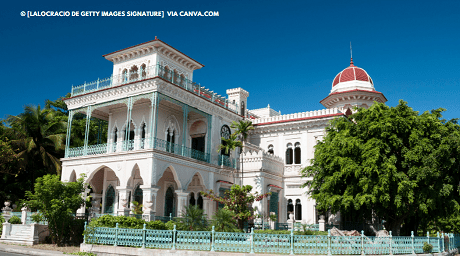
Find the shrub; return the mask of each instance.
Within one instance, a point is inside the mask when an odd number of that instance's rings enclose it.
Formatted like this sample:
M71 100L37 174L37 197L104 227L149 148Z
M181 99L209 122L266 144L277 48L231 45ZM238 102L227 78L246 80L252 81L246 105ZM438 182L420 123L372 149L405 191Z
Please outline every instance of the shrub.
M8 222L12 224L22 224L21 219L17 216L12 216L9 220Z
M5 220L2 214L0 214L0 223L4 223L5 221Z
M166 225L160 221L152 221L148 222L144 220L133 217L121 216L104 215L96 219L94 219L90 222L89 227L104 227L115 228L117 223L119 228L143 229L143 225L146 224L146 228L149 229L166 230Z
M44 219L44 218L42 214L38 213L35 213L31 215L31 220L36 223L38 223L45 220Z
M433 247L434 246L426 242L424 242L424 244L422 248L424 252L426 252L430 253L432 251Z

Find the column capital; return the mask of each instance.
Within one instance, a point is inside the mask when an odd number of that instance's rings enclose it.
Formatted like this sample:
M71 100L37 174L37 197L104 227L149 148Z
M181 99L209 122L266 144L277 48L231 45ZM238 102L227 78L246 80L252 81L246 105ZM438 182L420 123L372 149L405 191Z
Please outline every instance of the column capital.
M182 190L175 190L175 194L176 193L178 197L186 197L191 193L187 192L186 192Z

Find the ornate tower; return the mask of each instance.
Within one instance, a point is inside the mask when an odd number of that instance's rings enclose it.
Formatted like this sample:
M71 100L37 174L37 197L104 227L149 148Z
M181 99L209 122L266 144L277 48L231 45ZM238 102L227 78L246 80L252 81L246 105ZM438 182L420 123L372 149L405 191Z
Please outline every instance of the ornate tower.
M367 108L372 105L374 101L385 103L387 100L383 94L375 90L373 81L365 70L354 65L353 63L353 59L351 58L350 66L338 73L334 79L332 85L332 89L329 95L324 99L319 102L327 108L338 108L347 114L350 114L354 106Z

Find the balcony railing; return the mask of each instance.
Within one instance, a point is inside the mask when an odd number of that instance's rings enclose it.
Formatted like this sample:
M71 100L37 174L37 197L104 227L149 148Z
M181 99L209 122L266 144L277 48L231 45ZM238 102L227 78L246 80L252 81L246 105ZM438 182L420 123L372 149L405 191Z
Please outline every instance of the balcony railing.
M90 155L106 154L107 153L123 151L130 151L140 149L149 148L148 138L139 140L137 146L135 140L131 140L115 143L110 144L106 144L88 145L85 151L85 147L81 147L69 148L66 152L66 157L76 157ZM210 163L210 154L206 153L190 148L177 144L166 141L161 139L156 138L154 139L153 148L155 149L191 158L201 161L205 162ZM225 156L223 157L219 157L219 159L224 159L214 163L214 164L223 165L234 168L237 166L236 159L232 160Z
M221 166L225 166L230 167L236 169L237 169L237 163L238 163L237 159L232 159L228 156L224 155L218 155L218 165Z
M159 64L147 67L145 69L141 68L135 71L126 72L120 75L113 75L107 78L101 79L80 85L76 86L72 86L71 95L72 97L96 91L121 85L156 77L160 77L213 103L221 106L235 113L238 113L238 104L230 102L224 97L213 92L186 78L182 75L180 75L173 71L166 68Z

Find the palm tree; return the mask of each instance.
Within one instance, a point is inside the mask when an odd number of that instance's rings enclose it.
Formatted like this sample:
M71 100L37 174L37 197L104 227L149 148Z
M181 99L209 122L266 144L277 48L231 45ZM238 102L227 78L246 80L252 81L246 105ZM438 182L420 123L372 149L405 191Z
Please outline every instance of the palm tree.
M58 118L55 110L46 108L42 110L40 106L25 106L24 112L16 116L8 116L7 121L11 127L15 132L16 138L10 142L21 150L17 155L23 159L22 164L25 168L32 165L35 170L38 169L36 165L38 162L45 169L47 173L55 173L60 175L61 169L61 164L58 158L63 157L66 121L62 118ZM32 171L33 179L34 181L34 175Z
M241 150L240 154L242 154L243 148L244 148L247 137L249 134L250 130L253 130L254 128L251 121L249 120L240 120L239 122L233 121L232 125L231 126L232 129L236 129L235 133L236 135L240 135L240 139L242 143ZM243 185L243 159L241 159L241 185Z
M201 231L206 229L207 224L206 219L204 213L205 212L196 205L188 205L190 206L186 207L185 212L183 212L183 217L179 218L183 228L183 230L196 231Z
M218 151L219 152L222 150L226 151L225 152L225 154L229 155L231 151L232 151L239 147L242 147L243 144L237 139L237 135L235 134L231 134L228 139L221 137L222 143Z
M216 231L221 232L232 232L236 230L237 229L236 224L237 224L235 219L234 218L234 214L233 212L229 210L224 208L220 208L212 217L212 225L216 227Z

